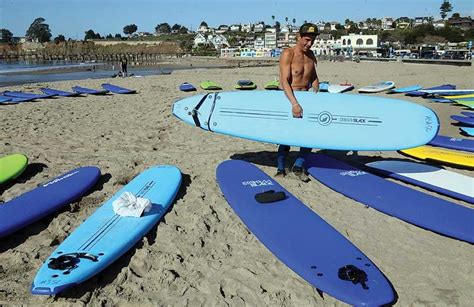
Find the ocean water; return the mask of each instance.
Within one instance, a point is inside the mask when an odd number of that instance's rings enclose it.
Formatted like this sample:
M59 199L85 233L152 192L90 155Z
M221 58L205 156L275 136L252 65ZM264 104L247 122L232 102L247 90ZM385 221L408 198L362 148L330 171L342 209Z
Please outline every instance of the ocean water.
M33 83L40 83L67 80L79 80L88 79L107 78L112 77L118 73L117 66L114 67L105 63L96 63L92 62L86 63L79 63L59 61L43 63L21 62L4 62L0 61L0 87L5 87L15 85ZM140 76L166 74L170 72L170 69L134 68L129 66L128 73L136 76Z

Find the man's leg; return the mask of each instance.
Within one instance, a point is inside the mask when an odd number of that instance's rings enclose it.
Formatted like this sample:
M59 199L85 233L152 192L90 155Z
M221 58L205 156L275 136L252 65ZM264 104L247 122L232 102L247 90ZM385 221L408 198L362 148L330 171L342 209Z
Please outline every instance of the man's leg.
M307 155L311 152L311 148L309 148L301 147L300 150L299 154L293 166L292 170L295 174L298 177L303 181L307 181L310 179L309 178L303 168L304 163Z
M275 175L286 175L286 173L285 169L287 156L289 152L290 148L290 146L284 145L279 145L277 157L277 174Z

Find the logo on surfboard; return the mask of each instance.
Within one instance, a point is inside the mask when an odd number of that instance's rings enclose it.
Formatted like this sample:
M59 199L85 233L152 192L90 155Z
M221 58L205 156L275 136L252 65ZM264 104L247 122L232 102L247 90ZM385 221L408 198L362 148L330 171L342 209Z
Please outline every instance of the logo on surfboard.
M247 186L253 187L268 186L273 185L273 182L270 180L248 180L250 181L246 181L242 182L242 185Z

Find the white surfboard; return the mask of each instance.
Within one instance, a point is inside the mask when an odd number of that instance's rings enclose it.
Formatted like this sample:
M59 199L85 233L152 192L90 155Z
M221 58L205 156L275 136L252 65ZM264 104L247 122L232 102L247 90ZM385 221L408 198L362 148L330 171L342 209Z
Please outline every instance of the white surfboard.
M354 85L352 84L332 84L328 86L328 92L331 93L341 93L352 90L354 87Z
M395 82L391 81L384 81L386 82L381 82L367 86L363 87L358 89L358 92L363 93L374 93L383 91L388 90L395 87Z
M394 178L423 187L430 190L472 203L474 203L474 178L472 177L453 172L426 164L392 160L385 160L368 163L365 165L377 171L381 172L390 177Z

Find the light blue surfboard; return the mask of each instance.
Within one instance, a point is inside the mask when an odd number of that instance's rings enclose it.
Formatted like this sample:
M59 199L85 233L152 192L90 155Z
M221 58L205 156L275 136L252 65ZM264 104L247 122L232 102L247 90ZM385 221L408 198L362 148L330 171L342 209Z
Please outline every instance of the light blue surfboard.
M222 92L197 95L177 101L173 108L173 115L187 123L205 130L257 141L294 146L340 150L396 150L424 145L433 139L437 133L439 126L438 118L432 110L423 106L402 100L351 94L335 95L327 93L294 92L303 109L303 118L292 117L291 105L283 91L254 91L252 92Z
M31 290L32 294L53 295L72 287L97 274L121 256L142 238L164 215L173 201L179 189L181 182L181 174L178 168L171 166L156 166L146 170L136 177L100 207L68 237L59 246L45 262L34 279ZM137 196L149 199L152 204L152 209L140 217L126 217L114 214L112 203L125 191L130 192Z
M405 93L420 90L418 89L422 89L422 86L418 85L412 85L414 86L409 86L405 87L397 88L392 89L391 92L396 93Z
M474 136L474 127L460 127L460 130L464 132L465 133L470 136Z

